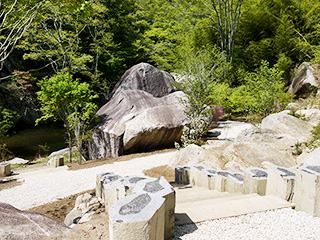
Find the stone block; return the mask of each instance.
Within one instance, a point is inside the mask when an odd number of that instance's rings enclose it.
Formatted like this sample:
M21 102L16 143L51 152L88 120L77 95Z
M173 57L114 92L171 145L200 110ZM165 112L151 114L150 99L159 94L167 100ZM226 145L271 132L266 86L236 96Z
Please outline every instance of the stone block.
M289 169L284 167L278 166L272 166L268 168L268 176L266 188L266 195L274 195L279 197L287 201L291 202L293 197L295 180L295 173Z
M225 191L225 187L227 178L227 176L232 174L231 172L225 171L217 171L213 178L211 180L214 187L212 188L218 191L223 192Z
M61 155L53 157L48 161L47 165L50 167L52 167L57 168L55 167L63 166L64 164L64 157Z
M303 211L320 218L320 166L302 166L297 169L296 174L296 179L295 183L293 201L295 205L295 209L299 211Z
M102 181L103 200L105 205L105 209L107 213L111 207L120 199L118 187L121 180L121 178L117 175L109 175L109 177L105 177L103 183Z
M215 176L217 172L216 170L210 168L206 168L204 169L203 168L201 175L202 173L203 177L206 177L207 179L207 185L205 187L211 190L215 189Z
M97 174L96 179L96 197L101 200L103 200L104 195L103 194L103 183L105 180L106 179L104 178L109 179L105 181L110 181L113 178L111 177L117 176L112 172L103 172L105 173L101 173Z
M0 177L3 177L11 175L11 164L7 163L0 163Z
M151 196L163 197L165 200L165 218L164 237L165 239L169 239L174 237L174 227L175 221L174 217L175 209L175 191L172 187L167 181L164 177L158 177L160 178L150 180L150 179L139 181L134 188L132 192L136 194L143 193L143 192L148 194Z
M196 186L209 188L209 177L213 177L211 176L215 175L215 170L205 167L207 166L200 165L196 165L198 166L191 167L190 170L190 182L192 186Z
M182 171L182 167L176 167L175 170L175 183L181 185L182 185L182 175L183 175Z
M78 210L74 208L75 209L71 209L73 210L69 212L69 215L68 213L65 219L64 222L65 225L70 226L73 224L77 224L81 218L83 216L82 211Z
M231 193L241 193L243 192L244 174L241 172L236 172L227 176L227 178L225 184L225 191Z
M112 240L134 239L145 240L163 240L165 231L164 222L165 224L165 199L156 195L143 192L143 193L134 194L121 199L110 209L109 218L109 239Z
M149 179L150 180L156 180L156 178L153 178L145 176L127 176L118 181L115 183L116 185L115 187L118 192L118 199L120 199L126 196L131 195L134 188L136 186L138 182Z
M250 168L245 169L244 176L244 185L243 189L245 194L257 193L262 196L266 194L266 187L268 175L267 171L261 168L254 167L250 167Z
M190 183L190 167L183 167L182 170L182 184L185 185L189 185Z

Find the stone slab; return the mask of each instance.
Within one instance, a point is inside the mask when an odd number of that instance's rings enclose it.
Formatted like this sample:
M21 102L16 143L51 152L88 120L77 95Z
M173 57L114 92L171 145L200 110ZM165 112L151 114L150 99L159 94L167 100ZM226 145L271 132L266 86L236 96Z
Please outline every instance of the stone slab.
M257 194L232 194L225 192L219 192L215 190L207 190L202 188L200 191L196 188L176 189L177 202L176 207L176 212L175 216L176 220L176 225L190 224L214 219L237 216L252 213L282 208L286 208L291 207L291 204L284 200L278 197L270 195L268 196L261 196ZM186 195L190 195L195 196L192 198L185 198ZM209 195L205 198L206 191ZM200 192L202 196L200 199Z

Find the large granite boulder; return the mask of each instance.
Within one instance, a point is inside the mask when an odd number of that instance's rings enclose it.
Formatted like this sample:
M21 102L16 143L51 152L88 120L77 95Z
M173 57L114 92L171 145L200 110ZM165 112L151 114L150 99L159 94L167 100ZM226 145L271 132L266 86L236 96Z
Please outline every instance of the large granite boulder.
M224 164L224 163L221 159L221 152L232 142L226 141L222 141L216 140L218 141L212 141L210 144L201 146L201 147L194 144L189 145L185 148L178 151L174 154L170 160L168 165L171 169L175 169L177 167L182 166L191 167L199 164L216 169L222 169Z
M0 239L27 239L65 239L70 234L74 234L73 230L72 230L65 225L57 221L51 219L43 215L35 213L25 211L21 211L8 204L4 203L0 203Z
M163 97L175 91L176 89L173 84L175 81L172 75L164 71L158 69L151 65L147 63L141 63L136 65L135 65L125 72L118 83L115 86L111 94L114 95L125 90L142 90L151 94L155 97Z
M300 155L297 159L298 165L302 166L303 165L307 166L305 165L316 166L314 165L320 166L320 148L317 148L311 152L305 152Z
M320 66L315 64L312 64L305 62L300 65L300 66L295 73L288 91L290 94L294 94L298 96L309 95L312 91L313 90L309 87L312 86L319 88L320 84Z
M89 149L89 158L116 157L124 153L128 153L143 150L172 145L175 141L179 141L182 133L183 126L188 123L185 113L175 103L177 97L177 93L172 93L173 97L166 96L163 98L158 98L147 92L140 90L125 90L117 93L112 97L110 101L103 106L97 113L101 120L98 126L98 131L94 134L93 141ZM172 99L171 103L168 99Z
M272 114L262 120L260 127L264 129L270 129L277 132L277 133L282 135L281 137L286 139L288 145L293 145L298 142L304 142L312 139L312 135L311 131L313 130L313 125L303 120L293 116L287 114L287 111L283 111L283 112Z

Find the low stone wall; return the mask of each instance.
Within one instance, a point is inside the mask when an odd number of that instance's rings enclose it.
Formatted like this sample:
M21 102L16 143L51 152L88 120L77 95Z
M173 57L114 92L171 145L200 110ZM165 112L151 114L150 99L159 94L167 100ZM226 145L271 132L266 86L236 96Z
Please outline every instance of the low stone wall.
M202 165L190 167L190 186L196 186L205 187L211 190L225 191L232 193L242 193L246 194L257 193L260 195L275 195L287 201L294 203L296 210L303 211L315 216L320 217L320 166L306 166L300 167L295 171L279 166L272 166L267 170L259 168L253 167L245 169L244 173L239 172L231 173L233 172L214 170ZM175 171L180 182L184 174L182 170L186 167L180 167Z

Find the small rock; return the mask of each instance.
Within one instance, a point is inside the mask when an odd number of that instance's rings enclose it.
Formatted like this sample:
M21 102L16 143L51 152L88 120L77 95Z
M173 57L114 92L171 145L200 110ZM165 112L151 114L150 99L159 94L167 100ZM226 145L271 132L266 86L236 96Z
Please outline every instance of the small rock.
M75 224L77 224L80 219L81 219L82 215L82 211L76 210L78 209L73 209L66 217L64 221L64 224L68 226L70 226L74 223Z
M91 220L93 215L96 213L93 211L88 213L87 213L82 216L82 217L78 222L79 224L87 222Z

